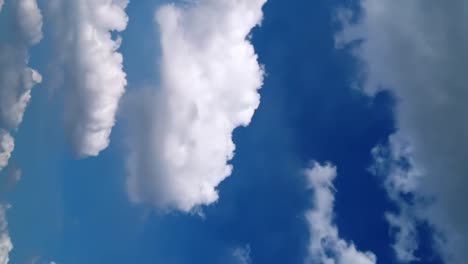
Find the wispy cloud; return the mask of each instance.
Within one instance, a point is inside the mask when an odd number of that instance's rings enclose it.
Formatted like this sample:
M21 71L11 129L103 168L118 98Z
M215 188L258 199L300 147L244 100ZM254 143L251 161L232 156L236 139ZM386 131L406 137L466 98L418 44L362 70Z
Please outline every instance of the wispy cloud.
M304 263L343 264L376 264L376 256L370 252L364 252L358 251L352 242L350 243L339 237L338 229L334 223L334 211L335 189L333 186L333 181L337 174L336 167L330 164L326 164L322 165L314 161L310 167L304 171L307 178L308 188L313 194L313 208L305 213L306 219L309 227L310 239L308 249L309 256Z
M232 255L234 258L236 262L234 263L239 264L251 264L252 262L251 255L250 257L251 251L250 245L248 245L248 244L243 247L239 247L233 250Z
M258 90L263 84L263 69L259 64L253 47L248 38L250 31L262 21L262 7L266 0L201 0L184 6L166 5L157 10L156 21L159 26L162 50L161 67L161 81L159 89L140 94L135 102L131 111L128 142L130 148L128 186L130 196L133 201L150 203L159 207L189 211L198 206L210 204L218 200L217 185L231 174L232 168L228 163L233 157L235 146L232 140L232 132L236 127L248 125L260 101Z
M426 221L436 229L436 244L447 263L464 263L468 257L468 212L465 207L468 165L466 161L468 145L468 124L466 120L468 93L468 80L466 72L468 53L468 38L466 33L468 29L467 3L463 0L458 0L447 2L417 0L413 1L391 0L360 0L362 16L357 18L357 23L353 23L353 12L345 11L341 17L344 22L345 29L337 37L338 44L350 48L363 65L362 73L364 91L371 95L383 89L389 89L399 101L395 110L398 131L390 140L390 151L399 151L399 146L408 144L411 150L403 154L409 165L396 162L404 168L397 174L393 168L388 174L391 182L400 184L387 187L390 195L401 193L418 198L408 203L396 202L400 205L403 219L390 217L390 224L400 226L395 247L397 254L402 261L410 261L414 256L414 237L411 226L417 221Z

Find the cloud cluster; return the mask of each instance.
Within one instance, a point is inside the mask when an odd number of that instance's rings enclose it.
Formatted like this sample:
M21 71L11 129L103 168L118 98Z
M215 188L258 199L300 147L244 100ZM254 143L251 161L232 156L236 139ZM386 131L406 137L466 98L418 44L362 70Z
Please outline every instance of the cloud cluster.
M396 203L401 207L401 218L389 218L390 224L399 226L396 235L397 242L394 246L400 259L406 261L413 260L415 245L412 225L418 221L425 221L436 230L435 245L440 251L446 263L464 263L468 257L468 211L465 207L468 164L466 160L468 153L468 122L464 122L468 111L468 78L465 70L468 65L468 28L467 3L463 0L446 1L428 0L405 1L401 0L360 0L362 15L354 24L355 16L349 11L341 12L340 18L344 21L344 31L337 36L337 45L351 47L355 56L361 61L363 66L362 72L364 90L371 95L383 89L387 89L393 92L398 101L395 111L398 131L390 141L388 149L394 153L390 157L400 156L400 146L409 145L411 150L402 153L408 162L396 162L401 169L390 169L387 174L394 186L387 188L390 195L395 197L403 193L417 198Z
M333 165L329 164L322 165L314 161L311 167L305 170L305 175L307 178L308 187L313 193L313 208L305 213L308 224L310 233L310 239L308 248L309 256L306 260L306 263L341 264L375 264L377 260L375 255L370 252L362 252L357 250L354 244L346 241L339 237L338 230L333 220L334 214L334 192L333 181L337 174L336 169Z
M33 45L38 43L42 37L42 16L35 0L20 0L16 1L12 1L9 12L12 15L8 18L9 28L9 36L8 40L2 40L0 44L0 171L7 165L14 147L14 139L10 132L17 129L23 118L24 113L31 97L31 90L33 86L41 82L42 78L40 74L27 66L29 58L28 49ZM3 5L3 0L0 4L0 11Z
M62 85L65 89L65 128L76 155L81 157L96 156L108 146L110 133L115 123L115 117L119 101L125 90L127 82L122 63L124 58L117 51L121 42L120 38L114 38L112 32L122 32L126 27L128 19L125 10L129 0L83 0L79 1L59 0L47 1L49 12L53 22L54 40L57 69L55 79L63 81Z
M248 37L250 31L262 21L262 7L266 0L201 0L184 6L166 5L157 10L156 19L161 35L162 56L160 66L161 81L159 90L153 90L140 95L134 104L130 119L129 144L131 153L128 162L129 173L128 186L130 196L133 201L150 203L162 208L189 211L200 205L207 205L218 200L217 185L231 174L232 167L228 163L234 155L235 146L232 140L232 132L236 127L248 125L259 103L258 89L262 86L264 73Z

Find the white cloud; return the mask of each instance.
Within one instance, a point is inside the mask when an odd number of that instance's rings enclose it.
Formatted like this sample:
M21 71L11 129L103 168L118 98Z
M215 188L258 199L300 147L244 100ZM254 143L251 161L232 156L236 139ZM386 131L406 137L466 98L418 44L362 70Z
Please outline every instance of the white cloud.
M10 25L7 38L0 43L0 170L4 168L8 163L9 159L14 148L14 140L10 132L16 130L22 121L24 113L31 97L31 90L36 84L41 82L42 78L40 74L27 66L29 58L28 51L29 47L39 42L42 37L42 16L35 0L20 0L13 1L8 12L10 13L9 20Z
M2 130L0 130L0 170L7 166L12 153L14 149L14 140L12 136L8 133Z
M372 153L374 160L374 164L371 169L374 174L381 175L385 177L384 185L387 191L389 198L400 208L398 213L386 212L386 218L390 226L395 237L395 242L393 246L397 259L402 262L409 262L419 260L414 254L418 248L417 233L417 227L419 220L416 213L419 209L414 205L415 197L411 199L407 198L414 193L422 172L419 172L415 169L410 167L412 160L410 160L412 150L411 145L395 135L390 137L389 147L379 145L373 148Z
M201 0L183 7L172 5L165 5L157 10L156 19L160 29L162 52L160 89L142 94L135 101L130 120L129 143L131 152L128 164L129 168L128 187L131 199L136 202L146 202L162 208L189 211L198 206L210 204L218 200L217 185L231 174L232 166L226 163L233 158L235 146L232 140L232 132L236 127L248 125L259 103L259 95L257 91L263 84L263 70L257 61L257 56L248 38L250 31L262 21L262 7L266 0Z
M397 99L396 115L398 131L390 143L390 151L396 151L402 143L410 145L411 151L404 154L411 166L403 173L394 173L390 170L389 177L396 185L389 189L389 193L408 193L417 197L415 201L398 204L403 207L401 215L411 221L389 221L392 225L398 222L400 226L411 225L403 228L411 231L414 221L426 221L437 230L436 246L442 254L446 263L464 263L468 257L468 211L465 207L468 165L466 161L468 146L468 124L466 120L468 93L468 79L466 73L468 53L468 3L463 0L446 1L428 0L407 1L403 0L361 0L362 15L356 24L345 22L345 29L337 38L338 46L358 40L363 40L359 43L355 42L353 52L363 65L364 90L371 95L382 89L388 89L394 93ZM412 232L401 231L397 233L396 249L406 251L410 257L415 246L402 246L405 239L412 241ZM401 261L408 261L404 256ZM410 234L406 239L404 233Z
M108 146L110 133L115 123L115 116L120 99L124 92L127 82L122 63L124 58L117 51L121 42L120 38L115 39L111 36L113 31L122 32L126 27L128 18L125 12L128 0L83 0L79 1L59 0L49 0L48 5L54 28L57 65L57 80L62 79L65 92L65 128L76 155L83 157L90 156L96 156Z
M9 254L13 248L13 245L10 238L8 230L8 224L6 218L6 210L10 207L6 205L0 205L0 264L8 264L9 260Z
M22 38L30 45L38 43L42 38L42 16L38 8L36 0L22 0L17 2L16 9L17 7L16 18L18 24L18 28Z
M347 242L339 237L338 230L334 222L334 198L335 190L333 186L333 181L337 175L336 168L330 164L321 165L317 162L313 162L312 166L305 171L305 175L307 178L308 187L313 193L313 208L306 212L306 218L309 226L310 238L308 249L309 256L306 260L306 263L339 264L376 264L376 256L370 252L364 252L358 251L353 243Z

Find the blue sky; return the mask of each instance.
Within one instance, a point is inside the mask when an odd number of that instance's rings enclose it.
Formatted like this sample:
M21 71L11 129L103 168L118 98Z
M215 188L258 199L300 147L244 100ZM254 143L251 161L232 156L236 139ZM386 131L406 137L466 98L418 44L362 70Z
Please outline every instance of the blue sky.
M351 1L219 0L172 1L166 0L74 0L6 0L0 13L0 152L11 152L11 156L0 153L1 200L0 221L0 263L40 264L113 263L340 264L404 263L463 264L468 243L467 214L464 207L466 127L463 123L467 82L462 72L467 42L463 0L447 4L430 1L355 0ZM23 113L16 109L32 87L30 99ZM14 150L6 148L7 133L14 138ZM31 68L41 74L40 80Z

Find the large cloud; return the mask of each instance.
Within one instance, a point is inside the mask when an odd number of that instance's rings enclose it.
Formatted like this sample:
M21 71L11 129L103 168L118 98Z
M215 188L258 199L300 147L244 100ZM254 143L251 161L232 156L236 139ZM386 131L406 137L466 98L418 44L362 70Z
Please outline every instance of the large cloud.
M334 192L333 181L337 175L336 168L330 164L321 165L315 162L305 172L309 188L313 193L313 208L306 212L306 218L309 226L310 234L310 240L308 249L309 255L305 263L340 264L376 264L376 258L374 254L370 252L362 252L358 251L353 243L349 243L339 237L338 230L334 222Z
M427 221L438 233L436 246L440 249L446 263L465 263L468 258L468 211L465 206L468 183L468 122L465 121L468 110L468 78L466 72L468 64L468 3L463 0L444 1L432 0L361 0L362 16L355 25L345 19L345 29L337 38L340 45L358 40L363 40L354 47L354 53L363 63L364 89L371 95L381 89L388 89L394 93L399 103L395 109L398 131L390 141L389 151L398 153L389 155L391 163L400 165L403 169L395 170L394 166L388 170L390 185L386 184L392 197L413 195L417 199L396 199L402 207L401 218L390 218L390 223L398 228L396 249L406 251L400 259L404 261L411 260L414 250L414 222L421 220ZM420 203L421 197L425 203ZM401 154L406 162L402 161Z
M232 167L226 163L233 157L235 146L232 140L232 131L239 126L247 126L259 104L259 95L257 91L263 84L263 70L259 64L253 47L249 41L248 34L262 20L262 7L266 0L201 0L183 7L167 4L157 11L156 20L160 28L162 52L160 89L156 92L152 91L137 98L134 113L130 118L132 122L129 143L131 150L128 184L129 193L133 201L151 203L159 207L189 211L199 205L207 205L219 199L216 188L220 182L231 174Z
M126 27L128 19L125 10L129 0L82 0L78 1L60 0L51 0L47 2L53 22L55 37L56 58L58 63L56 73L62 77L54 78L63 81L62 85L65 89L65 113L66 131L76 154L81 157L95 156L109 145L109 136L114 125L116 112L127 83L122 64L124 58L117 51L120 45L120 38L114 39L112 35L113 31L122 32Z
M8 37L0 43L0 170L4 168L8 163L9 159L14 148L14 140L10 132L16 130L21 122L25 111L31 97L31 90L34 85L41 82L41 75L37 72L27 66L29 58L28 52L28 48L41 40L42 36L42 16L35 0L18 0L11 2L8 19L9 27ZM0 2L0 9L4 3Z

